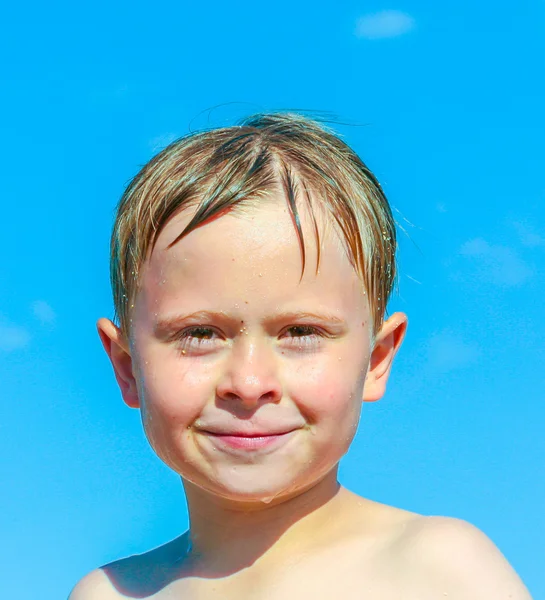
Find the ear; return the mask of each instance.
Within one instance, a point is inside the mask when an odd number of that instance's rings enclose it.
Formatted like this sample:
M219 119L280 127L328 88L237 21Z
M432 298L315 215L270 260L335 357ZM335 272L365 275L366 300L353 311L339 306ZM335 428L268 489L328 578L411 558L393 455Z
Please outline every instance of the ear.
M140 403L138 397L136 382L133 372L133 368L129 345L123 332L110 320L102 317L97 323L97 329L104 348L112 364L117 382L121 391L124 402L131 408L140 408Z
M394 357L402 343L406 330L408 321L407 317L404 313L396 312L385 322L376 337L375 344L371 355L370 364L365 383L363 397L363 401L371 402L379 400L384 394L386 390L386 385L391 369Z

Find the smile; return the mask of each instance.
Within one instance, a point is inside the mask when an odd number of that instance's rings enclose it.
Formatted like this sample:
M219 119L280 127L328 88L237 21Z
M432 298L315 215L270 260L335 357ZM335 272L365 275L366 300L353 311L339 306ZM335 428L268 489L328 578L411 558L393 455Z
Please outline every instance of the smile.
M227 449L248 451L265 449L270 450L275 449L281 446L292 438L296 430L277 434L259 434L251 435L247 434L243 435L239 434L223 434L207 432L202 432L214 445L223 449Z

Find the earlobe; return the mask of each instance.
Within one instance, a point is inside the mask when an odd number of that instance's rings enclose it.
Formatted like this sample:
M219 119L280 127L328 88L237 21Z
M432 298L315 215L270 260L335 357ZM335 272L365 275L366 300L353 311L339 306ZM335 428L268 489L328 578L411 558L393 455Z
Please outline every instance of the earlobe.
M110 320L102 317L97 323L97 329L104 348L111 362L118 385L122 394L123 399L128 406L132 408L139 408L140 404L138 396L136 382L133 371L132 358L129 346L125 336L121 330Z
M394 357L399 349L404 338L408 322L407 317L404 313L397 312L392 315L383 325L380 332L377 334L375 344L371 355L369 367L364 388L363 401L369 402L373 402L382 398L386 390L386 384L389 377Z

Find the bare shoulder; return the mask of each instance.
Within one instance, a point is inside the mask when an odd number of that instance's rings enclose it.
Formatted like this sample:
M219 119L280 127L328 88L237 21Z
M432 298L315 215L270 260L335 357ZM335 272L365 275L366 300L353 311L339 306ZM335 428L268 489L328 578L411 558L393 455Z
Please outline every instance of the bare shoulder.
M121 597L119 593L112 584L106 573L101 569L96 569L88 574L79 581L70 594L68 600L117 600Z
M431 578L452 598L482 599L489 598L497 600L531 600L529 593L516 573L497 547L482 531L465 521L453 518L416 516L406 522L403 533L398 539L397 549L410 566L425 577Z
M138 554L119 559L87 574L74 588L68 600L118 600L122 598L139 598L156 597L179 575L180 558L184 556L188 543L188 533L142 554Z

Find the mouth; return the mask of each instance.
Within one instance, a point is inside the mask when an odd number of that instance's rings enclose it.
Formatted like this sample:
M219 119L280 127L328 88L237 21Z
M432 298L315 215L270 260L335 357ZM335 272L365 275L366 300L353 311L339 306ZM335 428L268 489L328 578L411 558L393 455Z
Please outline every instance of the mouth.
M202 433L209 438L214 445L237 450L257 450L277 447L288 441L292 437L296 430L289 430L289 431L274 433L242 433L238 432L234 433L223 433L204 431Z

